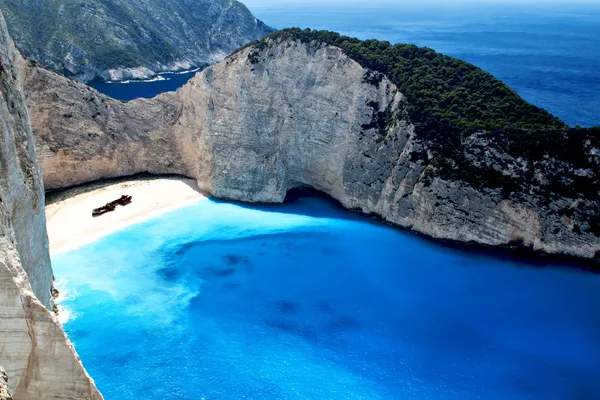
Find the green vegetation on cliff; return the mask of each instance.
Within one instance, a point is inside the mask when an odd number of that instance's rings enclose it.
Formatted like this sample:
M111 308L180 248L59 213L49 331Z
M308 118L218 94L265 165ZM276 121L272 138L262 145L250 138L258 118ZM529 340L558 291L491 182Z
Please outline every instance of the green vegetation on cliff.
M387 41L361 40L340 35L334 32L292 28L273 33L266 38L276 41L291 39L309 43L323 43L341 48L345 54L370 70L386 75L407 96L409 116L419 138L434 155L432 159L426 154L415 154L414 158L430 166L429 172L446 179L461 179L476 187L502 188L506 196L525 190L524 185L530 185L536 170L547 158L566 163L560 174L544 176L543 183L536 188L540 194L548 196L552 193L574 197L578 196L587 197L597 195L600 189L598 156L584 154L584 148L600 148L600 128L571 128L545 110L527 102L505 84L480 68L461 60L438 53L431 49L405 44L391 44ZM465 148L470 145L468 138L475 133L501 153L514 159L523 158L527 165L526 171L510 174L500 160L494 160L500 165L495 168L474 167ZM267 39L251 44L259 50L267 46ZM375 73L365 77L375 83L382 78ZM257 53L251 53L251 62L258 62ZM581 170L592 171L592 178Z
M369 40L362 41L358 39L342 36L335 32L304 30L293 28L280 31L270 35L271 39L291 38L307 42L316 41L341 48L345 54L365 67L388 76L409 99L409 111L413 122L425 128L431 125L450 126L468 134L483 129L502 128L509 127L526 129L547 128L565 128L564 123L543 109L526 102L515 92L502 82L483 70L461 60L438 53L431 49L407 44L391 44L387 41Z
M272 44L287 40L296 40L318 46L324 44L338 47L349 57L369 70L364 79L377 85L385 74L406 95L408 117L415 127L416 139L423 146L411 153L411 161L419 163L425 168L421 178L426 187L437 177L449 181L462 181L474 188L497 194L499 199L513 199L524 204L534 204L552 209L568 209L566 213L555 211L563 218L584 221L581 227L575 223L571 229L589 231L600 237L600 212L597 200L600 196L600 127L590 128L570 127L545 110L527 102L505 84L480 68L466 62L440 54L431 49L404 44L391 44L385 41L369 40L362 41L327 31L316 31L293 28L276 32L259 41L252 43L254 49L248 56L251 63L258 64L265 55L263 50ZM375 113L372 123L362 126L367 130L375 127L383 135L390 120L386 113Z

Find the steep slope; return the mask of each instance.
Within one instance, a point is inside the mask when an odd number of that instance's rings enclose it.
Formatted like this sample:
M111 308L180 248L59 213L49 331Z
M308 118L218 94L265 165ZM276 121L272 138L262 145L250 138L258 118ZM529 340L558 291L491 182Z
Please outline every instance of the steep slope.
M307 186L323 191L346 206L435 238L491 245L520 245L549 253L591 258L600 256L600 233L596 226L600 203L597 197L599 137L592 131L570 130L552 116L533 107L529 110L558 133L539 158L534 152L540 146L526 135L522 141L506 132L482 129L451 139L449 148L445 131L435 136L421 129L423 122L414 119L414 104L386 76L355 61L353 53L325 43L278 33L246 48L202 72L176 93L163 94L153 99L120 103L75 82L31 66L25 84L46 188L56 189L101 178L127 175L138 172L174 172L196 178L200 187L218 197L253 202L282 202L290 189ZM581 178L576 187L591 185L591 191L563 190L544 182L564 174ZM488 177L505 176L510 190ZM512 153L513 142L520 144L527 151Z
M86 373L54 314L48 310L53 308L51 289L53 276L49 258L44 209L44 194L40 171L37 163L30 122L21 85L18 65L21 59L7 33L4 21L0 13L0 119L2 123L0 138L0 365L5 369L11 384L11 393L17 400L60 399L70 398L101 400L92 380Z
M153 76L157 72L186 69L219 61L238 47L273 31L254 17L244 5L234 0L171 0L167 1L151 0L83 0L75 2L62 0L33 1L29 0L0 0L0 8L5 14L10 31L20 51L45 67L80 80L141 78Z

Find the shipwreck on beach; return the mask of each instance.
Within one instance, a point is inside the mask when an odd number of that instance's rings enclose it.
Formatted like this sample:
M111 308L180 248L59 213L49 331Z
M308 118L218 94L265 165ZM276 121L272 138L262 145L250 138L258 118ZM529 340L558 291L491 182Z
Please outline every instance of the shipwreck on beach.
M122 195L120 198L108 203L101 207L92 210L92 216L95 217L102 215L115 210L117 205L121 205L124 206L130 204L132 201L132 196L128 195Z

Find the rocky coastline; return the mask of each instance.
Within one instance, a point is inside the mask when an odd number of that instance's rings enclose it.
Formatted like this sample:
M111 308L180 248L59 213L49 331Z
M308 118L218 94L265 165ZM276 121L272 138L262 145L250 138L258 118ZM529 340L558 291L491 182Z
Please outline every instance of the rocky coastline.
M148 82L158 79L164 74L182 74L196 72L207 66L207 65L196 66L196 65L184 62L183 62L168 66L161 66L151 69L147 67L128 68L120 69L112 69L104 72L91 81L84 81L87 83L94 82L119 83L128 81L137 82Z
M191 2L182 0L164 1L150 0L132 7L130 2L123 0L100 1L92 0L81 3L73 3L50 0L34 6L29 6L6 0L0 0L0 7L4 13L10 33L21 53L48 69L80 81L117 81L131 79L149 79L161 73L184 70L217 62L242 45L274 31L253 15L245 5L237 1L223 0L202 0ZM83 20L86 26L85 30L80 26Z
M421 155L430 151L416 133L413 122L407 117L407 98L383 75L376 80L366 79L373 73L348 57L337 47L292 40L272 41L266 46L250 46L201 72L177 92L121 103L80 84L39 68L30 68L26 71L25 88L46 189L58 189L96 180L144 173L185 175L196 179L200 188L215 197L248 202L283 202L289 190L307 186L327 194L349 209L376 216L386 222L437 239L461 243L525 248L541 253L591 260L598 258L600 239L593 231L576 228L588 226L586 220L571 211L583 201L556 195L550 206L523 192L526 201L506 197L501 189L474 186L468 182L438 175ZM492 148L485 134L471 136L465 146L465 158L479 165L481 160L495 167L501 161L509 171L524 162ZM598 209L598 200L583 199L590 209ZM390 115L384 127L378 119L381 115ZM554 173L549 162L544 173ZM589 151L582 141L582 155ZM487 144L488 154L480 154Z
M79 82L51 72L23 58L17 51L0 16L0 115L6 127L0 141L0 294L0 360L7 373L0 375L0 392L7 400L6 382L9 378L12 396L20 400L102 399L53 312L53 274L49 259L44 190L57 190L98 180L123 177L141 173L182 175L195 179L200 190L219 198L255 203L282 203L290 191L308 187L328 195L347 208L437 240L485 246L521 248L556 256L593 260L600 258L600 237L587 215L599 215L600 205L598 197L581 198L558 193L543 199L527 190L508 196L502 189L474 184L436 168L429 143L420 137L408 113L410 99L386 76L366 68L336 47L316 41L270 39L247 47L199 73L176 92L165 93L154 98L123 102L114 100ZM509 175L532 164L505 152L482 130L465 139L460 149L469 168L489 168ZM577 157L587 157L595 168L574 170L583 179L595 180L600 149L593 137L569 144ZM548 157L537 165L531 183L574 169L567 161Z

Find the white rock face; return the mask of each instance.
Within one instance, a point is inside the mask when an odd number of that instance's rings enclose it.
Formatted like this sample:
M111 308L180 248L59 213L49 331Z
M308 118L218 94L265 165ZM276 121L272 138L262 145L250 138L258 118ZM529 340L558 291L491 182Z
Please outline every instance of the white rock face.
M165 93L153 99L123 103L109 98L87 87L38 68L28 68L26 90L46 189L63 188L97 179L129 175L141 172L182 174L197 179L199 187L218 197L251 202L282 202L289 189L308 186L327 193L349 208L378 216L389 222L436 238L490 245L518 244L549 253L588 258L600 257L600 238L589 231L572 229L576 222L582 227L588 222L562 218L573 204L573 200L557 196L547 205L539 205L536 199L521 203L504 199L499 190L473 187L464 182L439 179L415 154L427 152L406 116L406 99L388 79L362 67L335 47L289 40L272 42L260 49L250 47L199 73L186 85L175 93ZM486 144L484 135L472 135L464 146L469 160L473 163L493 162L495 158L510 158L509 154L497 154ZM520 168L521 161L509 159L511 168ZM595 199L586 199L592 208L599 205ZM482 147L490 154L478 155Z
M53 277L49 256L44 211L44 194L41 177L36 158L33 138L17 65L22 61L7 33L3 18L0 13L0 119L2 123L0 134L0 364L5 370L10 382L11 392L15 400L66 399L91 399L98 400L102 398L82 366L74 350L53 313L49 311L53 305L50 291Z
M380 85L372 85L365 80L365 69L344 55L339 48L327 46L312 47L299 43L277 45L263 56L264 62L253 64L248 60L249 49L199 74L176 94L183 107L180 116L174 128L180 144L180 149L193 176L197 178L201 187L219 197L256 202L282 202L289 189L306 186L320 190L340 200L345 200L347 191L346 173L356 158L363 158L362 151L369 146L377 147L378 133L370 132L366 136L362 126L371 122L373 113L388 110L392 113L401 114L405 105L404 99L393 84L382 76ZM406 121L402 121L393 129L391 141L404 134L400 142L405 143L409 128Z

